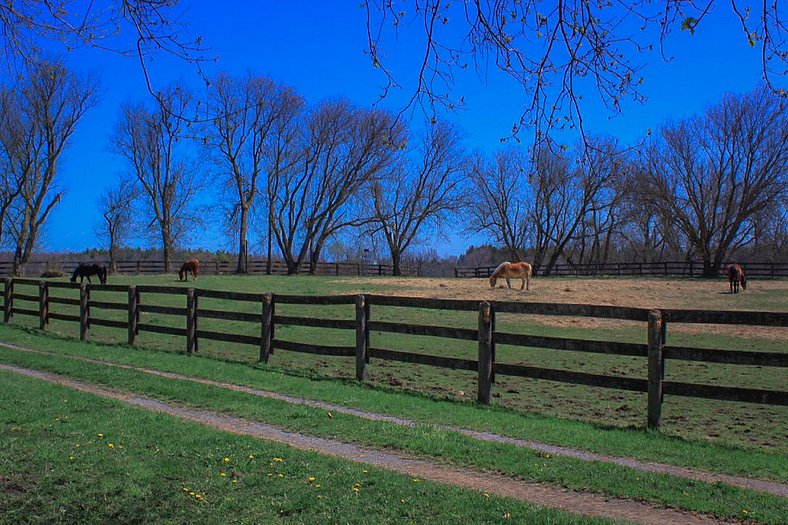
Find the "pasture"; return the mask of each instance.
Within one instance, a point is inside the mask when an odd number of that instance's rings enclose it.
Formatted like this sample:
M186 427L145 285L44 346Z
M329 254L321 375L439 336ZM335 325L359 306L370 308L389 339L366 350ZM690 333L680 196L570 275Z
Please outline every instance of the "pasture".
M196 283L179 283L176 275L112 277L111 284L148 284L246 292L309 295L338 295L367 293L414 297L571 303L640 307L727 310L787 311L788 281L752 281L746 293L729 294L727 281L676 279L596 279L574 278L534 279L531 292L490 287L486 279L462 279L248 276L201 276ZM670 396L665 397L662 433L727 445L761 448L785 453L788 415L784 407ZM618 427L644 427L646 396L642 393L502 376L495 382L493 403L508 410L540 414ZM372 359L367 368L367 384L385 390L408 391L461 403L475 402L476 373L405 363ZM502 314L497 317L498 327L514 333L568 337L588 340L643 343L646 339L645 323L592 318ZM668 344L705 348L778 352L788 352L788 329L778 327L718 326L670 323L668 330ZM644 358L498 345L498 361L510 363L538 364L552 368L627 377L644 377L646 363ZM784 390L785 372L780 368L670 361L665 376L671 380ZM351 379L355 377L355 358L305 354L276 349L266 367L292 374L321 379ZM370 345L440 356L474 359L477 351L475 343L432 337L372 332ZM373 320L463 328L475 328L477 313L376 306L372 314ZM354 345L352 331L298 326L277 326L277 338L311 344ZM256 363L260 353L254 346L202 339L199 343L199 355L241 363ZM277 305L277 315L314 317L352 321L355 315L353 305L286 305ZM184 337L142 332L135 342L139 347L183 353ZM243 335L259 336L259 325L215 319L200 319L201 330L219 329ZM230 302L223 299L200 298L200 307L259 314L259 305ZM95 325L89 334L93 341L124 343L125 331ZM162 306L183 307L184 297L149 293L141 301ZM184 327L183 318L149 313L139 321L161 326ZM78 336L78 325L53 319L46 331L70 337ZM119 293L96 292L91 300L104 301L119 300ZM123 321L126 312L102 311L99 316ZM15 315L13 324L34 325L36 320ZM50 294L73 296L73 290L52 290ZM57 305L60 312L73 307Z

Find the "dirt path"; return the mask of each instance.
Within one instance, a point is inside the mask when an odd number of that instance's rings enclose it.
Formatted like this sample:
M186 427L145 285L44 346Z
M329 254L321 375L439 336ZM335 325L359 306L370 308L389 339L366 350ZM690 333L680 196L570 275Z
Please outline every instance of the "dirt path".
M435 428L453 431L478 440L507 444L557 456L564 456L583 460L610 463L647 472L655 472L708 483L722 483L746 489L788 497L788 484L773 481L701 471L684 467L640 460L585 451L528 440L521 439L449 425L431 424ZM174 373L74 356L69 356L70 359L141 372L166 378L193 382L300 405L337 413L341 413L369 420L383 421L404 426L415 426L426 423L383 414L364 411L326 402L318 401L227 383ZM0 347L21 351L55 356L54 352L29 348L0 342Z
M624 520L644 524L699 524L726 523L712 518L676 510L655 508L643 503L588 493L576 492L533 483L528 483L506 476L457 468L386 452L377 451L337 441L283 431L274 426L208 411L193 409L142 396L124 393L68 379L55 374L8 365L0 364L0 369L13 372L126 403L138 407L216 428L228 432L282 443L299 450L304 450L377 467L426 480L460 487L584 515Z

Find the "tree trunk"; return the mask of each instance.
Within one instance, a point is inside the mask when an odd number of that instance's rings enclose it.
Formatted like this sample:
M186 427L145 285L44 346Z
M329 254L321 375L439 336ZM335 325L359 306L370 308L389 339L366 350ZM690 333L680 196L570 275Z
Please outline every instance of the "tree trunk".
M243 274L248 273L247 262L247 256L248 250L247 246L248 220L248 208L241 205L239 245L238 260L236 273Z
M172 241L166 233L163 237L163 255L164 269L165 273L169 273L171 268L172 248Z
M392 250L392 254L393 276L402 276L401 261L401 253L397 250Z

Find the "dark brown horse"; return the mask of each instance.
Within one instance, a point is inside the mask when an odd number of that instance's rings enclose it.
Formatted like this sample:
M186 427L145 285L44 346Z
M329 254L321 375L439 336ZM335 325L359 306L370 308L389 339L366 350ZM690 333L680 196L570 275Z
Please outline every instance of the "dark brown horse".
M185 278L188 282L188 275L189 271L192 275L194 281L196 279L199 269L199 261L196 257L188 260L184 262L179 271L179 278L182 282Z
M107 280L107 269L102 265L94 263L80 263L76 268L73 273L70 280L74 284L79 276L81 283L84 282L84 278L87 277L90 284L91 282L90 276L94 275L98 275L101 284L106 284Z
M745 273L742 266L738 264L732 264L728 266L728 276L731 293L739 293L739 286L741 285L742 290L746 290L747 282Z

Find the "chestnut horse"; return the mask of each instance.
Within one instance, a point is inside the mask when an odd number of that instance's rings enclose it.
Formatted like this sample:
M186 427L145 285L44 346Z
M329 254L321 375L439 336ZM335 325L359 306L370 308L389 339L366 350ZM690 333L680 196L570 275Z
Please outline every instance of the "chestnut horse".
M532 274L532 266L527 262L522 262L512 263L507 261L498 266L489 278L490 286L494 289L498 278L505 278L508 288L511 289L510 278L522 278L522 283L520 290L525 289L530 290L530 278Z
M87 277L90 284L91 282L90 276L95 275L99 277L101 284L106 284L107 280L107 270L104 266L94 263L80 263L76 268L73 273L70 280L74 284L76 281L77 277L79 277L81 283L84 282L84 278Z
M199 261L196 257L188 260L184 262L179 271L179 280L183 281L184 277L188 282L188 273L191 272L194 281L196 279L199 268Z
M747 283L745 273L742 266L738 264L732 264L728 266L728 276L731 293L739 293L739 285L741 285L742 290L746 290Z

